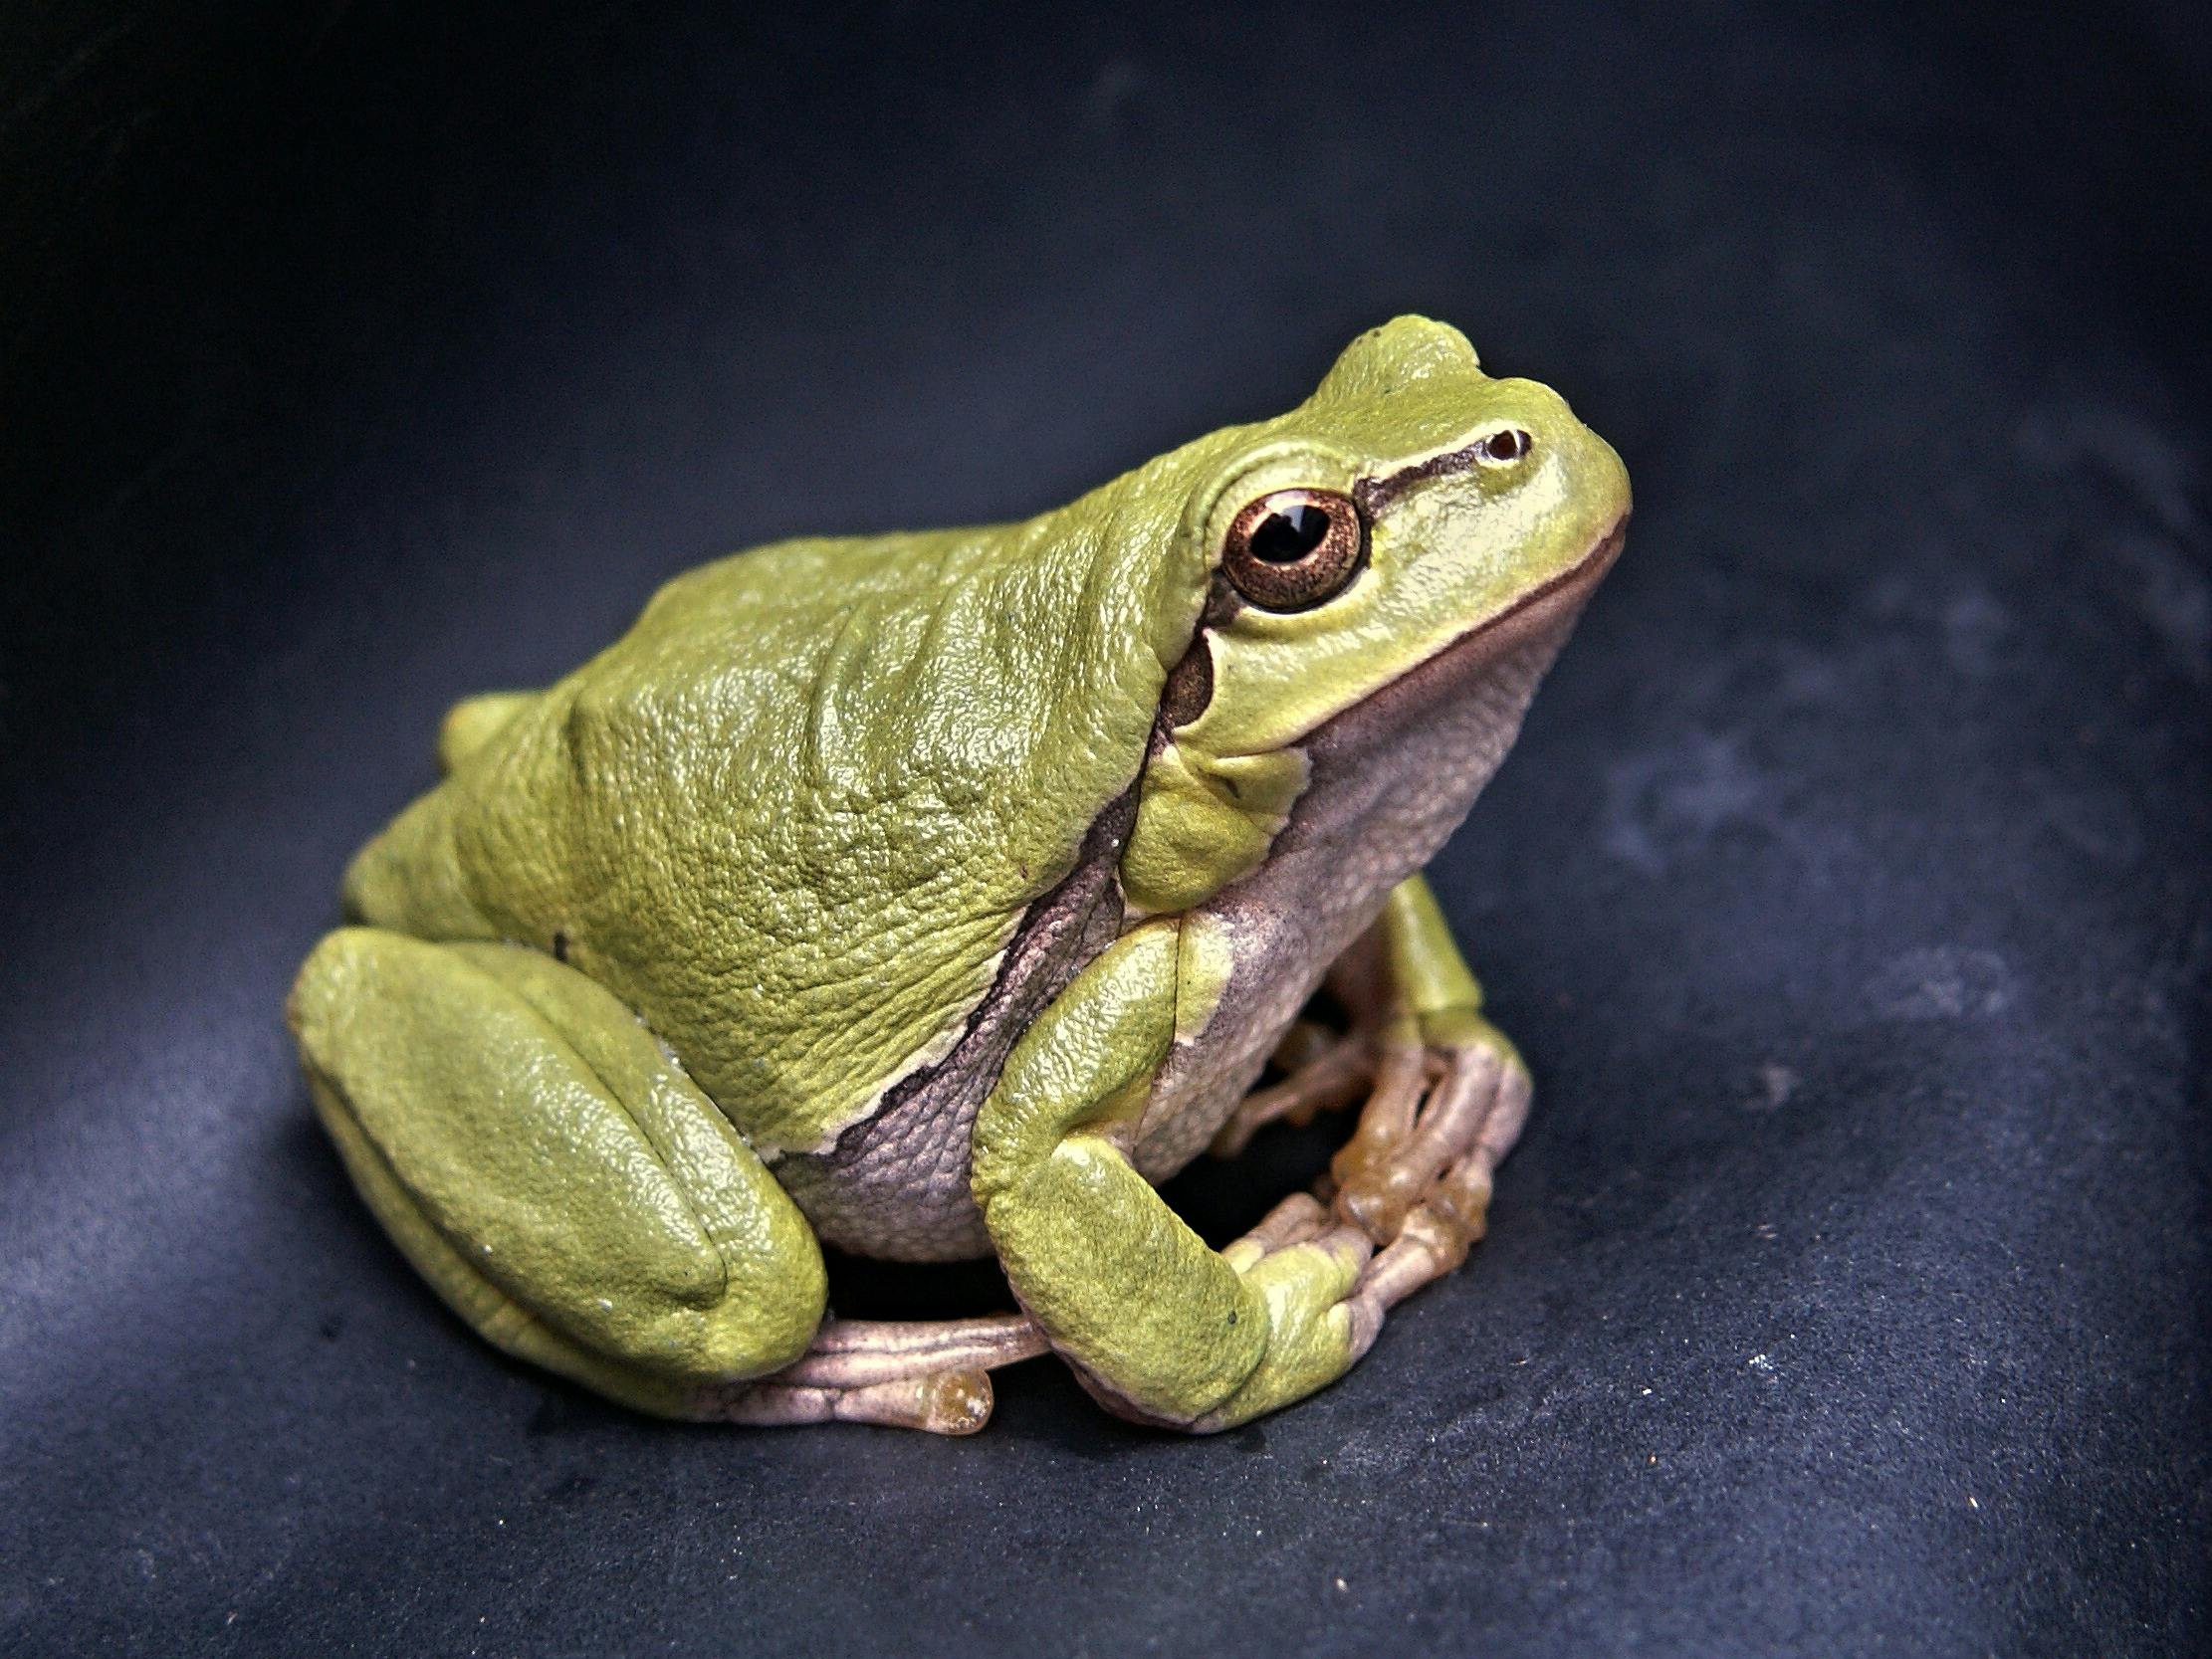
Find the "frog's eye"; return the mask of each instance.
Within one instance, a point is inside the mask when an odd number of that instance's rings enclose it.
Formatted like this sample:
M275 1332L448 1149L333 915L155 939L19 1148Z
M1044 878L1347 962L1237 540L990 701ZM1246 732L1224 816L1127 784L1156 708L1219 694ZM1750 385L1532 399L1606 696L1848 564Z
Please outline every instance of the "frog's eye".
M1525 458L1533 447L1533 437L1525 430L1509 428L1490 435L1473 446L1478 460L1493 465L1503 465Z
M1253 604L1273 611L1297 611L1320 604L1345 588L1366 558L1367 534L1364 518L1350 497L1328 490L1292 489L1273 492L1249 503L1237 513L1226 533L1220 568L1237 591Z

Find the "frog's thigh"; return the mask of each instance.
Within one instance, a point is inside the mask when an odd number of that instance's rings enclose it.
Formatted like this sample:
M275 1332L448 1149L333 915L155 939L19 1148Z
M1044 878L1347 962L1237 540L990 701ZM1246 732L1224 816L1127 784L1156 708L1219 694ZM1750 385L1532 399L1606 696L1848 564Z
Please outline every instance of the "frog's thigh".
M1356 1229L1335 1229L1274 1249L1250 1240L1216 1253L1173 1213L1124 1155L1124 1142L1175 1035L1180 930L1173 920L1148 924L1121 938L1078 976L1016 1045L977 1122L973 1161L975 1192L1002 1264L1026 1311L1083 1378L1112 1405L1146 1419L1202 1430L1227 1427L1304 1396L1340 1376L1373 1340L1375 1321L1346 1300L1369 1253Z
M435 944L372 929L345 929L325 938L303 967L290 1008L319 1111L363 1195L415 1266L462 1316L499 1347L636 1407L668 1415L728 1414L728 1383L785 1366L803 1352L823 1311L820 1252L803 1218L753 1152L611 993L550 957L512 945Z

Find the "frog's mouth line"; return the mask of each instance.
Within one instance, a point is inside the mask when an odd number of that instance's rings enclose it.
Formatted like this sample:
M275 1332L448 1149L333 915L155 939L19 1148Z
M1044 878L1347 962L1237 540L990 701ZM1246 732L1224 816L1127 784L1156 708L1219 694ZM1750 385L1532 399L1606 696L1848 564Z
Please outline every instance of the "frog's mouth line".
M1524 594L1507 607L1451 641L1438 655L1453 651L1472 640L1483 637L1563 591L1580 586L1593 586L1612 566L1624 548L1630 513L1625 511L1603 536L1575 563Z
M1544 661L1565 639L1584 602L1624 549L1630 514L1626 510L1580 559L1499 611L1456 636L1395 680L1293 741L1299 746L1324 748L1363 722L1386 717L1386 711L1418 709L1462 675L1480 674L1484 666L1534 642L1548 631L1553 635Z
M1306 731L1286 740L1282 747L1304 746L1368 705L1410 692L1413 682L1450 672L1445 666L1479 656L1493 643L1510 637L1518 624L1535 621L1542 608L1569 596L1567 621L1623 551L1630 515L1626 510L1580 559L1497 612L1450 639L1392 682L1350 707L1331 715ZM1207 644L1209 630L1203 618L1191 648L1170 675L1161 708L1168 731L1186 726L1204 713L1213 693L1212 661Z
M1569 601L1567 620L1571 620L1589 593L1610 569L1624 548L1630 513L1625 510L1609 528L1576 562L1514 599L1509 605L1455 636L1402 676L1402 680L1431 671L1443 662L1473 654L1524 623L1533 622L1546 607L1557 608L1563 597Z

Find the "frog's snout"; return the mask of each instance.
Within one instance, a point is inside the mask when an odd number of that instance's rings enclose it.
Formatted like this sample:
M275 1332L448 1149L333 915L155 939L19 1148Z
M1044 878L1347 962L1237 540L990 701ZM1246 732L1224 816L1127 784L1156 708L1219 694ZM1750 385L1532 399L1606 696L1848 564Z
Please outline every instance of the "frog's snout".
M1512 382L1523 403L1523 418L1532 430L1534 445L1546 448L1567 468L1572 498L1582 504L1591 523L1598 528L1598 544L1614 543L1611 556L1617 556L1633 502L1628 470L1618 453L1593 429L1576 417L1566 399L1551 387L1532 381Z

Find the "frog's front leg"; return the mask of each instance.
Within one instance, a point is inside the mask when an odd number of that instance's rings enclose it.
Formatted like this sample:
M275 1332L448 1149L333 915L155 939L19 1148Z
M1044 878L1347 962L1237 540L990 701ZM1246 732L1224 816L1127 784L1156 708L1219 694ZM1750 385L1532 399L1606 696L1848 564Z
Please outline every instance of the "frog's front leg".
M1095 1395L1125 1415L1201 1432L1229 1427L1302 1397L1340 1376L1370 1346L1381 1323L1381 1306L1355 1290L1373 1247L1360 1229L1278 1212L1262 1230L1217 1254L1180 1220L1128 1160L1128 1148L1152 1082L1177 1034L1180 996L1184 1014L1208 971L1193 964L1206 942L1186 920L1164 919L1135 928L1085 968L1016 1044L977 1122L973 1151L973 1188L1002 1265L1027 1313Z
M1258 1127L1280 1118L1303 1123L1315 1113L1366 1099L1356 1131L1334 1159L1321 1191L1339 1219L1357 1225L1381 1250L1361 1284L1386 1307L1459 1265L1484 1231L1493 1170L1517 1139L1531 1101L1530 1075L1510 1042L1480 1014L1481 993L1424 877L1414 876L1393 891L1375 925L1331 971L1329 985L1355 1016L1351 1033L1309 1057L1283 1081L1248 1098L1215 1140L1217 1153L1238 1151Z
M768 1423L863 1420L960 1433L982 1426L992 1406L986 1367L1038 1350L1039 1339L1014 1317L909 1329L822 1321L825 1275L809 1225L732 1126L615 996L576 970L521 945L428 942L372 928L331 933L304 964L289 1006L318 1110L363 1196L411 1262L461 1316L499 1348L639 1409L670 1416Z

